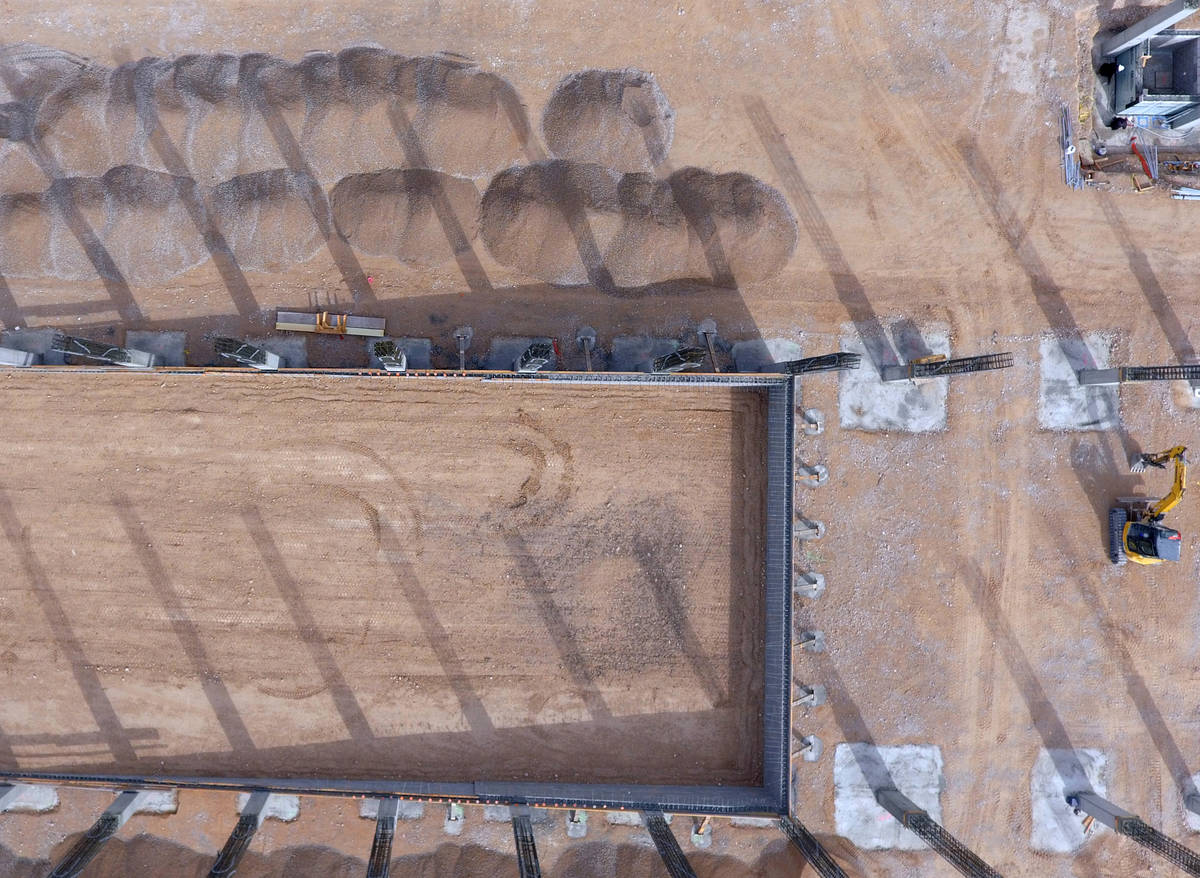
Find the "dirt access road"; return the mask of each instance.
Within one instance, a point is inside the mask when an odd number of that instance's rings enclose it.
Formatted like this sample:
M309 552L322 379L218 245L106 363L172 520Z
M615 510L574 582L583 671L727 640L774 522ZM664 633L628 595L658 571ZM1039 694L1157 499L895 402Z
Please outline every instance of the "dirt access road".
M1037 338L1042 332L1112 331L1129 362L1175 362L1193 349L1197 256L1184 240L1193 212L1159 193L1126 197L1064 191L1058 174L1058 107L1078 105L1076 85L1096 28L1129 14L1122 4L855 0L830 5L562 3L474 7L446 2L389 10L352 2L323 13L258 2L194 6L135 3L121 19L90 5L43 6L14 0L4 4L5 40L31 40L114 64L145 55L263 51L294 60L311 47L333 51L368 40L413 57L447 49L474 58L513 85L532 119L531 157L544 150L537 121L558 81L576 71L634 66L653 72L674 111L673 141L657 176L690 166L748 173L781 192L798 223L795 250L775 276L719 288L674 285L640 292L557 286L498 262L479 243L433 268L370 255L357 257L378 301L370 306L410 334L435 336L448 350L453 326L472 322L481 343L490 333L548 333L570 339L581 321L597 327L603 343L626 332L676 333L712 315L728 339L785 335L815 352L838 341L847 320L868 332L875 319L947 324L955 351L1015 350L1018 368L951 388L946 432L918 437L831 430L808 451L830 462L834 477L807 505L831 524L828 541L813 559L830 578L830 590L807 619L830 635L828 657L801 670L831 686L830 709L803 722L827 741L938 744L945 754L944 823L1008 876L1166 875L1146 854L1111 835L1095 837L1077 857L1030 852L1029 774L1039 747L1072 744L1109 753L1111 797L1194 846L1180 805L1179 780L1196 767L1195 546L1173 570L1111 572L1103 560L1099 511L1134 484L1121 469L1126 450L1185 444L1196 420L1162 387L1123 395L1120 431L1051 433L1036 423ZM270 308L355 293L334 253L321 244L308 261L279 273L245 272L246 286L206 261L167 285L146 288L51 278L8 279L3 323L91 328L158 325L191 329L193 342L214 329L262 330ZM934 855L859 851L836 837L829 759L801 774L798 814L858 875L953 875ZM581 848L564 847L558 832L538 836L551 875L658 875L643 837L597 826ZM801 867L775 833L732 830L721 823L711 852L692 855L704 875L797 874ZM430 816L401 843L432 875L484 874L455 855L511 848L507 827L481 827L461 847L439 848L438 818ZM49 834L40 817L0 822L4 847L36 864L100 809L89 794L71 794ZM144 821L146 843L214 852L230 805L205 798L188 822ZM333 805L312 804L302 819L305 837L361 864L369 830ZM250 874L281 875L300 827L273 827ZM805 400L836 412L835 383L812 381ZM1189 535L1200 523L1186 504L1175 521Z

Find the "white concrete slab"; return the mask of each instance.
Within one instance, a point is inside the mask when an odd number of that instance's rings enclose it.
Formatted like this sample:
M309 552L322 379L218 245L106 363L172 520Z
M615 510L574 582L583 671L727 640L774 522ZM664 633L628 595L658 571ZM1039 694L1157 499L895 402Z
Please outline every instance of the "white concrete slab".
M174 790L150 790L148 791L141 791L131 814L175 814L178 809L178 792Z
M404 800L397 802L397 815L400 820L411 820L420 819L424 813L424 803ZM373 820L377 819L379 808L379 799L368 798L361 801L359 811L360 817Z
M271 794L268 799L263 811L263 819L273 818L285 822L292 822L298 818L300 810L299 796L276 794ZM237 800L237 809L239 813L244 809L249 799L249 793L239 793Z
M858 333L851 327L844 331L841 341L841 350L862 354L860 369L839 372L839 419L842 428L878 432L934 432L946 429L947 378L929 379L917 382L907 381L882 382L877 366ZM913 349L912 342L905 339L914 332L907 323L899 323L885 329L896 347L904 352L903 363L927 353L950 356L949 329L941 325L924 328L921 333L924 349ZM898 335L902 343L896 344Z
M5 805L2 811L9 812L34 813L42 813L54 810L59 805L59 800L56 787L44 784L12 784L18 789L14 795Z
M1040 341L1039 423L1042 428L1052 430L1108 430L1119 425L1119 392L1116 386L1080 386L1075 372L1082 368L1108 368L1114 337L1108 333L1088 333L1083 339L1059 338L1052 334L1043 335Z
M874 790L892 785L937 821L941 823L940 794L944 784L942 755L939 747L911 745L895 747L881 747L859 743L844 743L836 746L834 768L835 823L837 832L863 850L923 850L927 847L917 836L903 826L875 801Z
M736 371L740 373L757 373L765 366L799 359L803 356L802 347L799 342L789 338L770 338L739 342L733 345L731 352Z
M644 826L644 822L639 811L608 811L606 815L607 822L612 825ZM669 814L664 814L665 821L669 824L673 821L673 815Z
M64 354L50 350L51 344L56 331L52 328L26 329L21 330L15 329L0 332L0 346L32 353L40 357L39 362L46 365L61 365L66 364Z
M1052 853L1071 853L1081 848L1086 840L1081 817L1074 814L1066 802L1066 794L1089 787L1103 797L1107 791L1107 760L1103 752L1094 749L1064 750L1051 750L1041 749L1032 770L1030 783L1032 822L1030 844L1033 850ZM1092 832L1109 831L1097 822Z
M1200 814L1197 814L1188 809L1185 804L1184 812L1187 826L1191 832L1200 832ZM1200 774L1194 774L1191 779L1193 785L1200 791Z

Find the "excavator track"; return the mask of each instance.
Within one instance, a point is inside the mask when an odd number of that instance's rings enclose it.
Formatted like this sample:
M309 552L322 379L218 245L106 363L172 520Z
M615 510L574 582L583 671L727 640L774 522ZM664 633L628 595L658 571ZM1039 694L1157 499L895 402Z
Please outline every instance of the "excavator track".
M1128 511L1124 508L1119 506L1109 509L1109 551L1110 561L1116 565L1123 565L1127 563L1127 558L1124 550L1123 541L1124 527L1128 520Z

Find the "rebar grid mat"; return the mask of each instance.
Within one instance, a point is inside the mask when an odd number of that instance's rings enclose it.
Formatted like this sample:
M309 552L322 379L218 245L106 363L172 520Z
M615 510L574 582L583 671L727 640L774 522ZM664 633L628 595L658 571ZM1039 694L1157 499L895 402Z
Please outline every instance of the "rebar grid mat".
M1140 366L1124 367L1121 374L1122 380L1127 382L1138 381L1185 380L1200 379L1200 364L1194 365L1148 366Z
M911 368L911 377L918 378L971 373L1012 367L1014 363L1013 354L1003 353L964 358L952 359L928 363L912 363Z
M811 833L802 824L787 817L781 817L780 822L781 829L821 878L847 878L846 874Z
M837 352L829 354L805 358L780 364L780 370L785 374L793 375L857 369L861 361L861 354L846 352Z
M1001 878L1000 874L963 845L930 817L918 813L907 818L905 825L963 875L969 878Z
M533 832L531 819L528 814L515 814L512 818L514 837L517 850L520 878L541 878L541 872Z
M1140 818L1120 819L1117 829L1119 833L1132 839L1193 876L1200 876L1200 855L1187 848L1145 823Z
M115 815L107 814L101 816L91 828L72 847L66 856L47 878L76 878L99 852L104 842L115 835L120 826L120 821Z
M698 878L692 869L665 819L661 813L644 813L644 819L653 841L671 878Z
M227 878L234 875L238 865L258 829L258 818L253 815L245 815L240 817L234 829L221 850L213 866L208 873L208 878Z

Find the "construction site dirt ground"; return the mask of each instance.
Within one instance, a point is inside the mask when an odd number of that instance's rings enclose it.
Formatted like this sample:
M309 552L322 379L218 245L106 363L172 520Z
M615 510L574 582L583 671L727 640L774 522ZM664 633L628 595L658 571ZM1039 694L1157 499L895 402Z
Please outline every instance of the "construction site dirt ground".
M279 777L761 785L765 398L759 391L718 388L566 386L437 379L382 380L295 376L9 375L2 396L7 472L0 494L4 569L11 571L3 588L4 767L58 772ZM687 456L662 439L670 433L687 443Z
M145 55L265 51L287 58L369 42L412 56L447 50L474 58L518 90L541 151L538 119L558 81L576 71L633 66L654 73L674 112L672 144L658 175L689 167L748 173L781 193L796 221L796 246L778 271L766 279L614 289L583 283L565 288L496 261L480 242L435 266L363 255L358 311L388 317L389 333L432 337L446 355L454 326L472 324L477 352L495 334L571 337L583 322L596 327L603 349L620 333L680 334L712 316L725 340L790 337L812 354L837 347L847 323L860 334L891 318L949 328L953 353L1015 352L1015 368L950 383L945 431L917 435L840 429L836 379L805 379L802 398L830 417L825 435L801 442L800 455L829 464L830 482L799 497L805 515L827 521L829 534L802 559L829 577L824 597L798 607L798 623L825 631L827 653L797 656L796 679L828 686L829 705L796 716L796 730L825 740L826 757L797 766L795 813L855 876L955 875L933 852L861 851L835 833L832 748L841 741L940 746L944 761L943 824L1005 876L1157 876L1171 873L1129 840L1100 832L1073 856L1032 852L1031 773L1042 747L1094 748L1108 755L1108 797L1193 848L1200 844L1185 822L1180 787L1199 768L1199 520L1191 494L1169 520L1185 537L1183 562L1158 568L1108 566L1101 520L1114 496L1167 489L1163 473L1129 476L1127 453L1195 443L1198 412L1181 405L1180 387L1161 385L1123 389L1118 430L1046 431L1037 421L1041 335L1113 334L1119 363L1171 364L1194 354L1200 256L1188 242L1194 208L1156 191L1138 195L1068 191L1061 182L1058 112L1093 103L1078 91L1097 29L1131 13L1124 4L975 0L848 0L831 4L510 3L486 6L449 2L386 8L353 0L323 11L275 3L127 4L119 14L95 5L3 4L4 41L30 40L115 64ZM308 260L276 272L244 272L244 283L205 260L164 285L8 277L0 322L101 334L126 328L186 329L198 347L211 332L266 333L273 308L355 298L336 255L323 243ZM348 801L305 799L296 824L267 823L240 876L361 873L373 828ZM181 874L201 874L235 821L231 794L183 793L178 817L136 817L93 865L97 876L149 870L148 863L179 863ZM400 827L395 856L424 876L516 874L511 829L469 809L465 834L449 840L434 808ZM545 872L573 878L662 874L645 831L592 821L586 840L568 840L561 825L536 831ZM0 818L6 871L33 876L93 821L108 799L102 792L64 789L57 813ZM684 847L700 876L807 875L778 830L734 828L719 820L709 850ZM119 488L153 546L165 521L148 519L136 481L112 477L81 502L105 503L103 526L131 576L147 574L110 497ZM634 493L692 513L713 503L725 509L725 489L656 476ZM40 422L70 406L49 389L5 398L5 432L14 416ZM68 544L31 529L40 564L78 564ZM24 618L3 617L6 631L35 630L45 616L23 585ZM61 478L13 463L7 450L2 487ZM48 702L80 709L85 692L71 679L44 691ZM262 502L260 516L279 552L303 552ZM269 578L244 517L233 516L240 551ZM309 346L311 362L332 364L349 349L333 340ZM74 435L97 472L109 436ZM343 424L351 442L372 407L345 403ZM709 703L684 655L677 666L695 705ZM321 694L324 721L347 738L336 701ZM200 687L181 643L176 686ZM5 536L6 582L24 539L21 530ZM193 734L227 746L214 713ZM51 524L54 511L12 499L13 509ZM304 674L321 686L321 662L302 644ZM220 530L188 537L211 541L193 565L227 543ZM363 521L359 508L330 492L341 518ZM133 393L113 403L115 415L145 404ZM175 588L198 588L171 566ZM135 694L162 704L170 689ZM23 633L4 650L30 649ZM214 493L224 474L203 474ZM471 596L500 607L496 593ZM529 710L528 692L510 709Z

